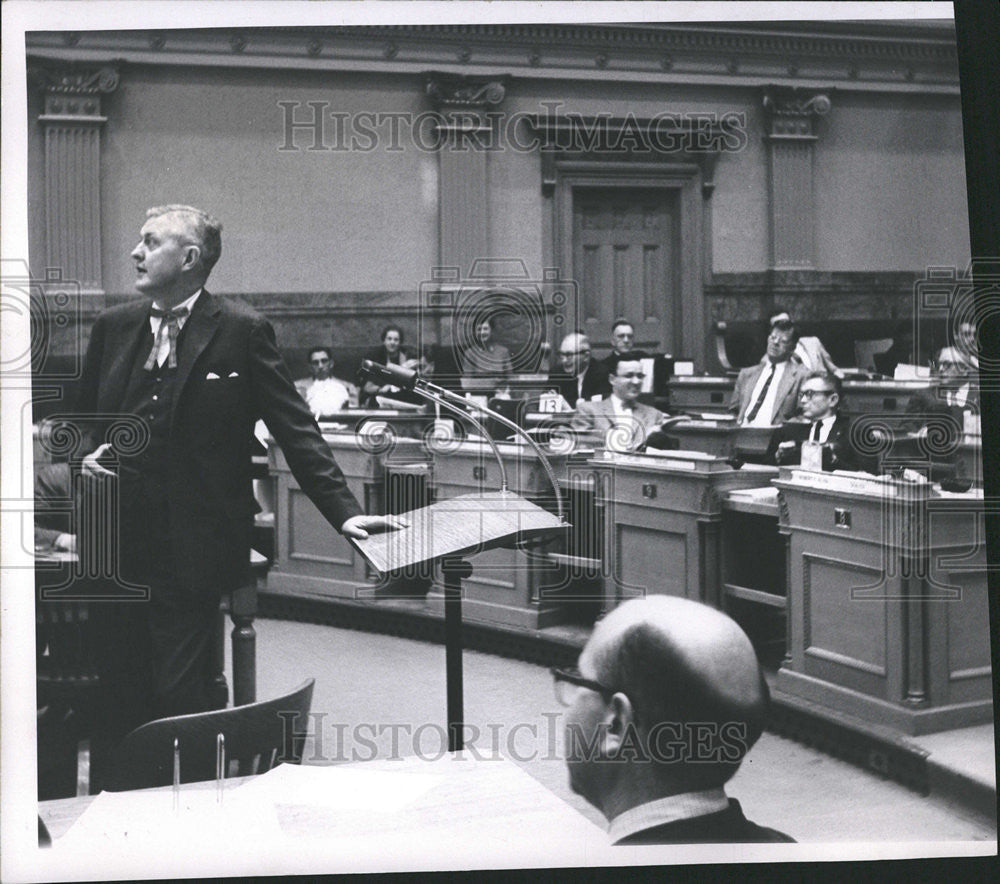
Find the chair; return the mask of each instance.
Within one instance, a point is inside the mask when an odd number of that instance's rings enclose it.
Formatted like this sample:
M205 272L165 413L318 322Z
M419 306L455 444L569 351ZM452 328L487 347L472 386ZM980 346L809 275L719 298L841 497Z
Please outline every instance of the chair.
M892 347L893 337L880 339L862 340L854 342L855 363L858 370L873 372L878 370L874 359L875 355L884 353Z
M173 782L173 740L178 739L180 755L180 782L192 782L215 779L217 734L222 733L225 739L226 775L242 776L262 773L283 762L300 763L306 736L305 723L299 719L308 716L315 680L310 678L289 694L275 699L225 709L161 719L144 724L126 736L118 748L105 787L106 791L121 791L169 785Z

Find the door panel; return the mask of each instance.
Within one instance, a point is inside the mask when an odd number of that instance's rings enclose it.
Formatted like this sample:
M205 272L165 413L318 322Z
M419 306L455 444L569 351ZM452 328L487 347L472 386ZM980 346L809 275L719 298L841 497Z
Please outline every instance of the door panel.
M648 350L677 352L680 342L676 339L679 290L678 281L678 202L676 192L644 188L578 187L573 189L573 236L574 274L580 286L583 326L595 344L604 345L609 341L611 324L617 316L625 316L635 325L637 346Z

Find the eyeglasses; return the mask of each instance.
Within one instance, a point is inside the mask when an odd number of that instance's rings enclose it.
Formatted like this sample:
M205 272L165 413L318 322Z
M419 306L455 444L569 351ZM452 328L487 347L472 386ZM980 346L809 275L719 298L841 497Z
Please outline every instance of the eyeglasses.
M802 390L799 397L811 400L817 396L831 396L835 391L833 390Z
M311 359L309 364L325 364L331 361L327 358L321 358L317 359Z
M560 357L565 358L570 358L574 356L588 354L592 351L589 349L583 349L585 350L567 351L559 351Z
M584 688L598 693L607 699L615 692L597 682L581 676L577 670L568 670L553 667L549 670L554 680L555 697L561 706L571 706L578 692L573 688Z
M792 339L786 332L772 331L768 337L769 340L786 344L791 343Z

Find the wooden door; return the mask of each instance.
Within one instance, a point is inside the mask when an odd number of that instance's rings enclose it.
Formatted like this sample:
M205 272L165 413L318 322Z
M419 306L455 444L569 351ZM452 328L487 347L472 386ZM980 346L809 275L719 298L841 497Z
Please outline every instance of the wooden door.
M612 322L619 316L627 317L635 326L637 347L651 351L678 353L681 346L679 334L679 205L676 191L657 188L601 187L575 187L573 191L573 272L579 285L580 301L579 325L585 329L594 345L603 348L609 345Z

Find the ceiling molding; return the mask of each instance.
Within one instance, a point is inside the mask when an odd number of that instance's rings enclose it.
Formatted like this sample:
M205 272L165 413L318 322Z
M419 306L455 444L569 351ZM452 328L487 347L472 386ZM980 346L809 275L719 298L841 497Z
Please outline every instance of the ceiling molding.
M958 93L959 79L954 29L946 22L936 26L802 23L785 26L584 26L562 25L405 26L324 28L262 28L125 31L31 32L25 38L29 57L84 61L115 60L158 65L193 65L380 72L412 75L430 70L454 74L573 79L754 86L765 82L807 87L823 85L865 91Z

